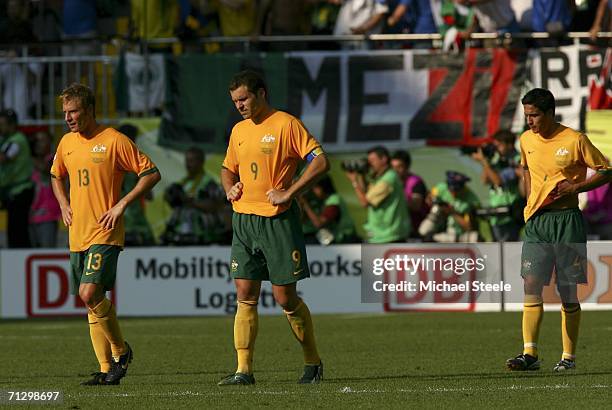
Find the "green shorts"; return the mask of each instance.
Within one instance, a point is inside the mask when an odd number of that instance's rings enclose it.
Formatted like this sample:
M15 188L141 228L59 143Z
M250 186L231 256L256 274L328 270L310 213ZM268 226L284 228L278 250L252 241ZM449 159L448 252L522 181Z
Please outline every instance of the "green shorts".
M293 283L310 276L308 266L304 241L297 204L294 202L290 208L281 214L271 217L248 214L234 213L232 220L233 232L230 267L232 278L236 279L263 280L268 280L275 285L284 285Z
M122 248L115 245L102 245L92 245L88 250L79 252L70 252L71 278L71 293L75 295L79 293L79 287L81 283L93 283L103 285L103 290L106 291L113 289L115 283L118 257Z
M549 284L553 271L556 272L558 286L563 286L587 283L587 261L586 232L582 214L578 208L558 210L548 210L540 211L527 221L524 231L524 240L522 248L521 273L523 278L533 275L542 281L545 285Z

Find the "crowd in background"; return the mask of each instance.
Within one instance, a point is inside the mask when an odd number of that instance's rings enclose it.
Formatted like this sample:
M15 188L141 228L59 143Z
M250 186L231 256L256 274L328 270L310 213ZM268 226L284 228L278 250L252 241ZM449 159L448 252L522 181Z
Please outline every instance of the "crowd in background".
M172 0L1 0L0 8L0 43L9 44L63 41L62 47L50 46L35 48L30 53L52 55L83 55L100 53L101 49L98 42L120 37L136 40L150 40L176 37L186 43L201 37L220 36L232 37L241 36L275 35L407 33L424 34L441 33L449 43L457 42L475 32L515 33L520 32L548 32L555 35L570 31L590 32L593 39L598 31L610 31L611 0ZM302 48L307 44L271 42L262 47L270 51ZM169 44L155 44L150 51L170 51ZM331 44L318 42L309 45L315 48L326 48ZM199 51L219 51L219 46L209 45ZM424 47L429 43L406 43L402 46ZM231 50L236 44L226 43L223 47ZM86 42L73 43L74 39Z
M457 170L446 170L444 179L428 189L423 179L411 169L411 154L404 149L391 153L383 146L375 146L368 150L366 158L342 162L346 180L336 182L351 184L358 204L368 213L361 236L346 204L348 198L340 196L330 176L323 178L297 200L302 210L304 232L308 243L325 245L342 243L443 242L477 242L487 239L497 241L516 241L520 239L525 198L519 155L516 149L516 135L503 129L493 135L489 144L462 150L482 166L481 181L488 189L488 200L484 205L470 187L470 178ZM61 213L50 184L50 168L54 152L52 136L44 127L26 135L19 130L17 114L12 110L0 111L0 203L7 213L7 243L9 248L58 247L58 231ZM231 207L216 176L205 172L205 152L197 147L190 147L184 153L185 176L166 187L163 197L171 212L160 237L156 238L145 215L145 209L152 196L144 197L129 206L124 215L127 246L144 246L229 245L231 241ZM581 196L581 207L592 239L612 239L612 190L608 184ZM137 143L138 128L129 124L123 124L118 129ZM137 182L137 175L127 173L121 190L128 193Z

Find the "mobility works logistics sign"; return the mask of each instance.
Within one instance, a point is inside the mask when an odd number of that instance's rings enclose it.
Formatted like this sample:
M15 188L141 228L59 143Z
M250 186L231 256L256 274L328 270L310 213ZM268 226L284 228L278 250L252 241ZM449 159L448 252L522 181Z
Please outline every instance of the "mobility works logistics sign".
M230 247L207 247L203 248L142 248L126 249L119 258L117 280L114 293L119 314L125 316L192 316L234 314L236 304L236 294L234 284L229 275ZM1 250L0 255L0 266L1 318L19 318L49 316L86 315L86 309L80 301L69 293L70 273L69 259L67 251L45 250ZM300 282L299 289L300 295L308 301L314 313L382 312L382 306L361 304L359 298L361 266L359 246L310 247L308 253L311 278ZM264 282L258 310L264 314L281 314L282 310L274 300L270 284Z
M314 313L358 313L415 310L481 310L520 309L523 295L520 273L520 243L490 244L397 244L376 246L366 245L314 246L307 248L311 278L300 282L298 289ZM202 248L128 248L120 255L114 299L120 314L124 316L196 316L234 314L236 299L235 288L229 276L230 247L206 247ZM0 250L0 318L16 318L85 315L87 309L69 292L70 272L68 253L64 250ZM612 309L612 242L593 242L588 245L588 286L579 286L579 297L585 309ZM263 314L280 314L281 310L274 302L269 283L263 283L259 309ZM546 303L559 303L552 286L544 295ZM370 299L362 299L362 291L370 289L374 296ZM376 281L389 286L379 292L374 287Z

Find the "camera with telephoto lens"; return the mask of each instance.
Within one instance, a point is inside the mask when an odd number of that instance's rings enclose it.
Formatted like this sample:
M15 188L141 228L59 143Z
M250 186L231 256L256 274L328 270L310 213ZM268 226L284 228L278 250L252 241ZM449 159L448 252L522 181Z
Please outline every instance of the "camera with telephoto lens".
M485 144L479 147L476 146L464 146L460 147L460 150L463 155L471 155L477 152L480 147L485 158L490 159L494 156L497 151L496 145L488 143L490 144Z
M356 172L362 174L368 173L369 165L366 158L361 158L359 159L355 159L345 160L341 162L341 167L344 171L349 172Z

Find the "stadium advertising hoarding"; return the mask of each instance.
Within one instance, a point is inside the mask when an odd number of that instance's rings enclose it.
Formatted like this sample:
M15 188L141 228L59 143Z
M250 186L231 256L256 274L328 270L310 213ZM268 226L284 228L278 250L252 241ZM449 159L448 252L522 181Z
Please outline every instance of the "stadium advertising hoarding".
M522 305L522 281L519 275L521 243L497 244L477 244L430 245L418 244L394 244L382 246L350 245L324 247L313 246L308 249L311 278L301 282L298 289L315 313L365 313L426 310L463 311L495 311L520 309ZM235 288L228 276L230 251L229 247L207 247L203 248L130 248L120 255L116 289L111 294L120 314L126 316L196 316L233 314L235 310ZM60 250L1 250L0 255L0 272L1 318L16 318L84 315L86 310L82 303L68 291L70 269L67 251ZM588 286L581 286L580 297L584 309L612 309L612 247L610 242L589 243ZM259 309L262 314L279 314L281 309L274 302L269 283L263 283ZM545 303L556 304L560 301L552 287L545 292ZM435 266L435 260L452 265L450 271L447 265ZM383 289L381 284L405 286Z
M522 125L522 111L518 110L521 94L531 85L549 88L557 96L559 120L572 128L583 129L590 86L605 83L602 72L607 49L573 45L549 50L530 50L528 54L502 49L470 49L460 55L418 50L401 50L269 53L238 56L218 55L183 55L168 61L166 70L169 80L166 108L160 128L160 144L172 146L202 144L214 151L224 148L232 126L241 119L227 95L227 85L233 73L246 66L262 70L269 86L272 105L298 116L328 151L356 151L377 142L394 148L408 144L448 146L480 143L500 128L510 129L514 123Z

